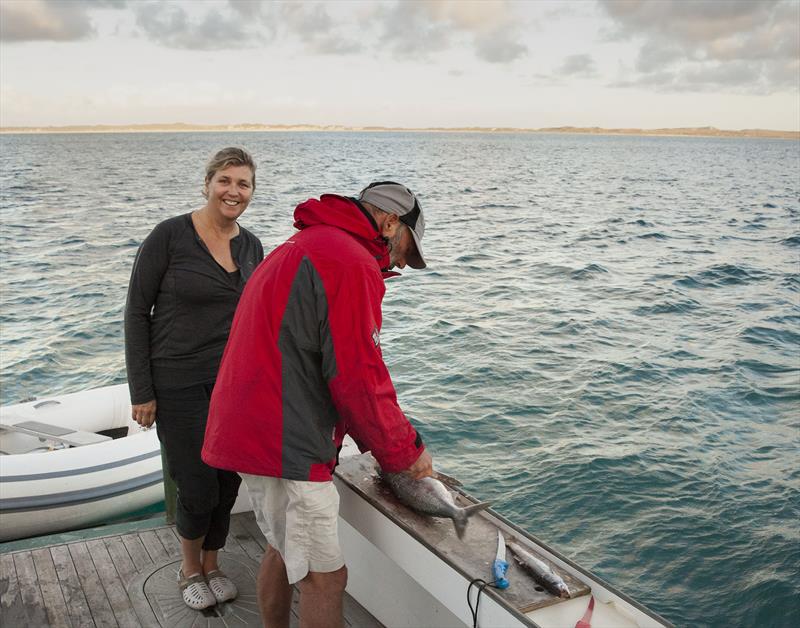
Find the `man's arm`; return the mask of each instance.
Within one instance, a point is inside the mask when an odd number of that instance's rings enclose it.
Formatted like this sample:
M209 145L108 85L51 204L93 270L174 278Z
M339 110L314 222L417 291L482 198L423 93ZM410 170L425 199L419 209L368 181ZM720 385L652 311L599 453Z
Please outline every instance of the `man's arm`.
M380 307L384 289L380 273L364 267L354 267L340 277L335 289L328 291L328 332L332 342L323 344L323 359L333 401L344 424L344 429L371 450L384 471L391 472L406 471L415 478L432 474L432 462L420 438L398 405L394 387L382 357L380 345L381 311Z
M416 462L403 472L414 479L420 479L427 476L433 476L432 458L431 457L427 450L424 450Z

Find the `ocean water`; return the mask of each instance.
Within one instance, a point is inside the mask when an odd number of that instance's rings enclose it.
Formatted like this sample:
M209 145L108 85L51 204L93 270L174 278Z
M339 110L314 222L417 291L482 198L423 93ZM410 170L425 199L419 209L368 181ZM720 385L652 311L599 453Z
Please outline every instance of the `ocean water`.
M429 224L424 244L430 267L390 281L384 303L383 349L402 405L423 434L438 468L459 478L468 490L514 521L679 626L796 626L800 621L800 143L779 140L476 134L348 133L194 134L0 136L0 401L4 404L125 381L122 318L129 271L138 245L157 221L200 207L204 160L223 145L245 145L258 161L256 197L242 220L270 249L292 233L292 209L298 202L325 192L353 194L371 180L393 178L418 191Z

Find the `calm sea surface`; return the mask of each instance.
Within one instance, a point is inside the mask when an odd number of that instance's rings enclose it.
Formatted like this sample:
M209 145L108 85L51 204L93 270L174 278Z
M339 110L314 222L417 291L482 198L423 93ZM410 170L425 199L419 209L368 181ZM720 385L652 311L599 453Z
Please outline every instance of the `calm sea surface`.
M129 271L138 245L157 221L200 207L204 162L213 151L227 145L245 145L258 160L257 195L242 220L270 249L292 233L292 209L298 202L325 192L353 194L371 180L394 178L418 191L429 222L424 244L430 267L390 281L384 303L383 348L403 406L419 427L440 469L458 477L474 495L491 500L503 514L677 624L685 626L797 626L800 617L800 143L789 141L685 138L384 133L194 134L0 136L0 401L5 404L51 393L71 392L125 381L122 318Z

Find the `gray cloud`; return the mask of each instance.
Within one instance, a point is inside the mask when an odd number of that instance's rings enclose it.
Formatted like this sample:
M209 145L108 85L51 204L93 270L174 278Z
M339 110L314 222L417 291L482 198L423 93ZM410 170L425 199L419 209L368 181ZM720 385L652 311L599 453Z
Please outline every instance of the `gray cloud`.
M1 0L0 5L0 40L7 42L42 41L74 41L88 38L95 34L95 30L91 22L86 4L78 2L70 3L53 0Z
M487 35L475 37L475 43L477 56L488 62L495 63L505 63L510 62L526 54L527 48L523 45L517 42L500 37L493 33Z
M642 0L638 2L627 0L599 0L599 4L616 21L620 37L636 35L649 32L666 34L670 39L676 39L689 43L701 43L737 33L752 31L768 20L783 0L760 0L756 3L737 0L694 0L690 2L683 0Z
M657 72L663 68L686 58L686 54L683 48L679 45L674 43L659 41L660 42L646 41L640 49L635 62L636 70L643 73L648 73Z
M237 49L251 47L261 42L265 34L263 29L253 28L252 22L242 20L236 15L227 15L214 8L210 9L200 20L192 21L185 10L179 5L156 2L140 2L135 5L136 23L149 39L170 48L197 50ZM235 10L239 12L243 9L239 5Z
M742 85L747 85L747 92L767 94L774 90L776 85L796 86L800 77L800 63L796 64L792 70L789 66L777 66L770 74L765 74L761 63L749 61L738 61L729 63L698 64L672 70L664 70L641 75L632 80L626 79L612 83L612 87L646 87L665 92L697 92L742 91Z
M580 78L591 78L596 76L597 72L594 61L590 55L586 54L577 54L566 57L557 73L563 76L570 76Z
M729 91L763 93L797 88L800 77L797 69L800 52L800 5L794 0L762 0L755 2L720 0L644 0L640 2L621 0L600 0L600 4L615 24L611 39L636 39L643 42L635 61L635 74L615 83L622 86L642 85L672 91L724 89Z
M310 44L312 51L319 54L328 55L344 55L357 53L363 50L363 46L357 41L354 40L346 41L335 35L325 35L327 36L316 37Z
M313 37L315 34L323 32L331 28L332 21L324 6L320 4L313 4L309 5L298 3L285 3L280 6L280 15L283 21L294 33L307 38Z
M513 4L505 2L454 2L446 0L429 0L425 2L407 2L399 1L391 5L377 5L368 22L370 26L376 22L382 27L380 42L387 42L395 55L402 58L424 57L452 46L464 39L470 42L478 58L491 63L508 63L527 54L527 47L519 41L520 26L515 17Z
M297 2L264 2L257 0L228 0L227 9L212 7L201 17L193 19L181 5L158 2L140 3L135 6L137 24L148 38L162 45L173 48L200 50L237 49L258 46L277 37L296 37L307 51L316 54L348 54L361 50L361 42L336 35L339 25L334 23L324 4Z
M396 57L411 58L424 57L429 53L441 51L449 46L451 39L451 30L441 23L430 19L425 7L422 3L403 3L399 2L392 5L377 5L370 14L366 15L362 21L362 29L368 32L378 28L375 39L381 42L382 46L389 48Z
M286 25L290 33L298 37L308 50L313 53L338 55L349 54L363 50L360 41L337 34L338 27L328 13L324 5L320 4L305 4L293 2L279 5L279 17L281 24Z
M242 17L248 19L260 19L264 13L264 6L260 0L228 0L231 8Z

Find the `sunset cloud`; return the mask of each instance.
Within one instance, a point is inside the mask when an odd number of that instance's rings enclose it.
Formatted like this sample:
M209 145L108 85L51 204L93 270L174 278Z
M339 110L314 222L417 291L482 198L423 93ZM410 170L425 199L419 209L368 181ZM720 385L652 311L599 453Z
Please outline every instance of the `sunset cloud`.
M431 0L427 2L406 2L384 3L376 5L371 17L381 26L381 41L389 43L397 57L423 57L428 54L463 45L468 46L479 59L492 63L508 63L525 56L528 47L523 43L520 25L520 16L516 14L514 4L506 2L461 2L454 0Z
M647 85L666 91L708 91L722 88L759 93L798 88L800 77L800 4L792 0L762 0L758 2L715 0L698 0L691 2L680 0L645 0L638 2L623 0L601 0L600 5L612 20L615 28L609 34L611 39L637 41L639 45L632 74L616 84L623 86Z
M121 8L125 6L124 0L100 0L91 4L84 2L66 2L59 0L1 0L0 5L0 41L9 42L42 41L78 41L92 36L96 33L89 14L90 8L102 8L106 7Z
M148 38L157 43L170 48L197 50L212 50L246 48L260 44L271 34L270 29L256 28L250 22L240 19L241 11L247 9L246 3L236 2L231 9L225 12L214 6L199 16L193 16L181 5L157 1L149 2L137 2L133 7L136 17L136 24Z
M727 1L687 0L484 1L463 0L0 0L0 118L5 126L123 122L262 123L373 126L543 127L564 126L667 127L671 125L798 129L800 121L800 3L796 0Z

